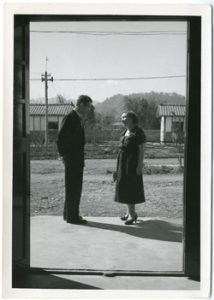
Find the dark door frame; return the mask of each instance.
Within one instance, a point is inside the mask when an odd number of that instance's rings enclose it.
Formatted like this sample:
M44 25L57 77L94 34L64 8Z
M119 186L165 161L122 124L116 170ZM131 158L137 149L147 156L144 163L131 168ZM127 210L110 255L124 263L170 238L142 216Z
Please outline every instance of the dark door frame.
M14 91L21 90L25 97L18 98L18 103L24 105L22 112L24 116L23 122L19 123L20 117L20 110L16 109L17 105L17 96L14 92L14 120L18 120L14 125L14 142L16 139L16 132L19 132L20 126L25 128L28 119L29 93L29 22L66 21L169 21L188 21L188 68L187 72L188 76L187 93L187 129L185 159L184 192L184 269L183 275L200 279L200 163L200 132L201 122L200 118L201 98L201 82L200 78L201 72L201 17L177 16L147 16L137 15L133 16L91 15L14 15L15 33L18 27L19 34L14 37L14 53L19 53L20 57L14 56ZM21 164L21 177L24 182L24 188L20 191L20 166L18 171L16 163L14 160L13 177L13 261L14 270L24 261L25 265L29 266L29 257L30 247L29 197L30 184L29 171L29 154ZM20 150L24 147L26 152L29 145L29 138L26 132L24 138L19 140ZM15 141L13 150L16 154L17 146ZM17 61L18 63L18 74L16 71Z

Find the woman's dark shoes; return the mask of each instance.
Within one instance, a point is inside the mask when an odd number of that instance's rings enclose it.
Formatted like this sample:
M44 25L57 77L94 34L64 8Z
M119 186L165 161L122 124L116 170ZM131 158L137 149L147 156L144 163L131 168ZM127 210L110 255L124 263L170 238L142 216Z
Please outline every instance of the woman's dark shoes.
M87 220L83 219L80 215L77 219L73 219L66 222L73 224L83 224L87 223Z
M129 215L127 214L119 218L122 220L123 221L127 220Z
M134 218L127 219L125 223L125 225L134 225L132 224L136 223L138 217L136 213Z

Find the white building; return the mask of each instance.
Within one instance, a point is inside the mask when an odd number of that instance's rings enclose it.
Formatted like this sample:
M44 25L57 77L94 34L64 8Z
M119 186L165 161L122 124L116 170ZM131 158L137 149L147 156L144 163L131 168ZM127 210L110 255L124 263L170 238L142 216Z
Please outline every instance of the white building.
M48 129L51 130L59 130L61 122L64 116L72 110L72 105L70 104L49 104L48 107ZM45 104L31 104L30 107L30 131L38 131L40 132L45 131L46 127L45 110Z
M178 132L184 135L185 134L185 130L186 124L185 125L186 106L184 105L159 105L158 110L158 114L161 119L160 136L160 141L161 143L173 141L176 136L177 136Z

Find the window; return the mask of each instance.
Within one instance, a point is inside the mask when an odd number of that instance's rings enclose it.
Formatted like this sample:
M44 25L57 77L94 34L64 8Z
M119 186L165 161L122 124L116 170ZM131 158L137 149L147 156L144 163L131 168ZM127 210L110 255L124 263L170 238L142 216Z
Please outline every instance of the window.
M56 121L50 121L52 122L48 122L48 129L53 130L58 130L58 122Z

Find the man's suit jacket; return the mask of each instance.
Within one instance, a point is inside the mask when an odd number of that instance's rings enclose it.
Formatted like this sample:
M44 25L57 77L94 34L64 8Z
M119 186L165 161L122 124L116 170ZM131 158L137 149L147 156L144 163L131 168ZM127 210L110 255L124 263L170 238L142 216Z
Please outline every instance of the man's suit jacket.
M58 151L61 157L62 156L65 160L69 160L72 163L76 165L84 165L84 153L85 137L84 128L81 123L81 119L80 117L75 110L72 110L69 114L65 116L62 122L60 130L58 134L57 143Z

